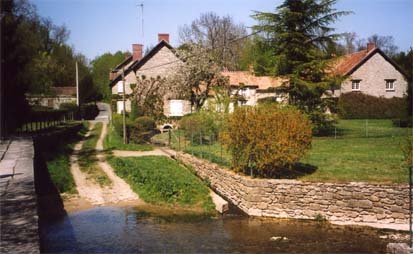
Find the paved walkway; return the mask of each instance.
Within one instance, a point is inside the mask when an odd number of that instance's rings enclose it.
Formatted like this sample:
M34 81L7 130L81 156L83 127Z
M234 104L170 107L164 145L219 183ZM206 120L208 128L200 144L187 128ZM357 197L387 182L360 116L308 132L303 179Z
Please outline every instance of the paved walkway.
M34 150L32 138L17 138L10 142L8 141L0 143L0 196L1 194L0 204L1 238L0 253L39 253L38 217L34 178Z

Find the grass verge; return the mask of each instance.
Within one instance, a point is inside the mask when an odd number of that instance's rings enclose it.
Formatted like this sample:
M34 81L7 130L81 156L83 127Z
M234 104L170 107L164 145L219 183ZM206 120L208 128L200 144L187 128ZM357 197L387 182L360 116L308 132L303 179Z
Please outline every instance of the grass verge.
M188 208L201 208L206 212L210 212L214 210L214 205L210 196L208 187L187 169L182 166L177 162L169 158L162 156L145 156L141 157L134 157L120 158L112 157L108 158L109 162L119 176L123 178L142 199L146 202L156 204L162 204L177 205Z
M97 141L101 133L103 124L101 123L96 123L89 136L85 140L83 144L82 150L80 152L78 156L78 162L81 170L87 174L89 178L93 180L101 186L108 186L112 184L111 180L108 177L102 170L99 166L97 162L98 162L95 149Z
M71 134L66 135L65 138L53 138L53 140L47 140L47 145L42 146L42 153L46 161L47 167L51 178L56 187L60 193L76 193L76 186L72 175L70 169L70 156L73 151L74 144L78 142L87 131L87 127L83 125L79 132L73 135ZM72 122L64 127L68 128L74 127L72 126L79 123L78 122Z
M110 149L134 151L149 151L153 150L153 146L146 144L135 144L131 143L127 144L123 144L123 140L121 136L116 132L113 126L109 125L108 128L108 133L103 142L104 149Z

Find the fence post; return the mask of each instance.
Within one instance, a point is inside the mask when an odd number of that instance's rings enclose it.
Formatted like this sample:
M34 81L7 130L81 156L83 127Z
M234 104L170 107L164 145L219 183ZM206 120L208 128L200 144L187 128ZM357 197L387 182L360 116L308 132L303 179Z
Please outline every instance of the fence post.
M369 134L368 131L368 119L366 119L365 122L365 128L366 136L367 138Z
M202 139L202 131L200 131L200 146L201 158L203 158L203 154Z
M180 146L181 148L180 141L180 131L178 126L177 130L178 134L178 148L179 152L181 150Z
M171 131L172 130L168 129L168 146L171 147Z

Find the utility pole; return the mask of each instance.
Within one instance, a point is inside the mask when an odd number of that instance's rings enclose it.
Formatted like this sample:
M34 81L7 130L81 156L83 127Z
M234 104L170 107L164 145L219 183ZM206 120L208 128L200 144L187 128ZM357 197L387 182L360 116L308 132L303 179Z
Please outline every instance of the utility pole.
M125 144L127 143L126 134L126 116L125 95L125 83L124 68L122 68L122 73L121 71L122 79L122 88L123 96L122 94L123 106L123 113L122 111L123 117L123 143Z
M78 70L78 63L76 60L76 102L78 107L80 105L79 100L79 85Z
M413 182L412 178L413 158L413 130L409 138L412 145L410 152L410 156L411 164L409 168L409 245L411 249L413 246L413 240L412 221L413 223L412 212L413 207L412 204L412 192ZM412 103L412 107L411 111L412 117L412 128L413 126L413 75L413 48L411 47L410 46L411 61L412 67L411 71L410 84L410 91L411 95L410 97L412 101L409 103Z

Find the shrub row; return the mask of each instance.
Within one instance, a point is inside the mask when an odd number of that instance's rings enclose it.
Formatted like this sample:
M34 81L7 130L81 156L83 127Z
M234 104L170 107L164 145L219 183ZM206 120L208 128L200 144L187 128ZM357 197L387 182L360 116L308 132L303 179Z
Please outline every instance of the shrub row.
M268 104L255 107L240 107L227 117L222 135L222 139L232 157L232 168L236 171L242 172L248 174L269 177L284 177L286 172L293 170L293 166L307 151L311 147L312 135L312 128L311 121L298 110L288 107L282 107L272 104Z
M126 118L126 134L128 142L139 144L145 143L149 142L151 137L157 133L155 121L151 118L146 116L142 116L135 119L136 120L131 120L130 118ZM112 121L116 132L122 137L123 135L123 122L122 115L115 114Z
M403 118L407 117L408 111L408 103L407 98L399 98L395 97L391 98L377 97L369 95L362 93L357 93L354 92L350 93L346 93L341 95L338 102L339 112L340 117L344 119L380 119Z
M210 111L202 111L188 115L183 116L179 123L180 129L184 130L185 136L187 139L192 141L192 143L197 144L203 142L205 137L213 138L214 140L218 139L220 129L221 129L222 118L222 114L216 112Z

